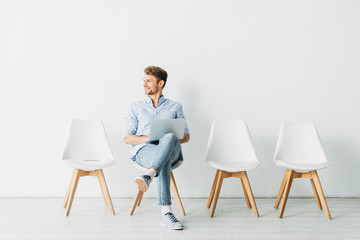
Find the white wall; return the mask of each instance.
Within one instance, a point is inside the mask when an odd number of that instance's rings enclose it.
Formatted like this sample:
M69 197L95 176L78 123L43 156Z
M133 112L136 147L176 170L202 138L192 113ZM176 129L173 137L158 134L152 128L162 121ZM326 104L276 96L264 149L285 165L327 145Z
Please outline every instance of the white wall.
M360 76L360 1L252 1L209 0L193 1L142 0L128 1L0 1L0 159L2 170L0 176L0 196L64 196L72 170L60 162L67 129L72 118L99 118L104 121L118 164L105 170L111 196L133 197L136 191L134 178L139 172L131 166L129 149L122 141L124 115L131 103L144 97L142 87L143 69L149 65L160 65L170 73L164 93L166 97L182 102L191 132L191 142L183 146L186 162L175 173L180 193L184 197L208 197L215 171L206 164L203 159L212 119L229 118L241 118L247 121L260 163L259 167L248 172L255 196L276 196L284 171L275 166L272 160L278 133L283 121L311 121L317 125L331 166L319 172L326 196L359 196L360 142L359 82ZM77 196L102 196L96 179L86 178L80 180ZM239 180L230 179L224 182L221 197L243 196ZM296 180L290 196L312 196L312 190L308 181ZM147 196L156 196L156 187Z

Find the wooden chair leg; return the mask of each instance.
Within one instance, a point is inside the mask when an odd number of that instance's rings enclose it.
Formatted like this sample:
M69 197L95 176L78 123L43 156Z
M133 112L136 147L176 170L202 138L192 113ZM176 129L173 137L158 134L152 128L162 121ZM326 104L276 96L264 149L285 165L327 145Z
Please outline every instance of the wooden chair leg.
M71 188L68 201L67 204L66 212L66 216L68 216L71 209L72 204L73 200L76 190L80 176L80 170L78 169L74 169L74 173L75 175L73 183L71 187Z
M176 184L174 176L172 171L170 171L170 186L176 201L178 205L179 209L183 216L187 215L186 214L182 203L181 200Z
M283 180L281 184L279 192L275 203L274 208L277 209L280 203L285 187L289 171L290 170L286 170L284 176Z
M314 194L318 208L321 210L322 210L322 208L318 194L315 186L314 183L313 179L310 179L310 180Z
M71 189L74 183L75 178L76 174L76 169L74 169L72 175L67 191L63 205L64 208L68 207L67 206L68 201Z
M217 182L217 180L219 175L219 171L221 170L217 170L213 183L211 190L210 195L208 199L207 206L207 208L210 208L213 198Z
M212 205L210 212L210 217L212 218L214 214L216 207L219 196L219 195L221 188L223 180L224 171L220 170L219 171L219 175L218 177L216 186L215 190L214 197Z
M321 184L316 170L310 172L314 182L315 187L319 196L321 204L325 212L326 217L330 220L332 219L330 214L328 206L326 200Z
M142 191L138 191L138 192L135 198L131 209L129 214L132 215L133 215L134 212L136 207L139 202L140 198L142 197L143 193Z
M141 194L139 197L138 201L137 206L140 206L143 195L143 192L140 192Z
M282 202L279 213L279 218L282 218L287 201L287 200L290 190L293 178L294 172L293 170L289 170L287 177L287 179L282 199Z
M95 175L98 179L102 193L104 201L106 205L106 206L110 207L108 204L108 202L106 196L106 192L105 194L104 189L101 184L99 176L100 174L101 173L97 170L92 172L89 174L93 174L94 177Z
M103 195L106 204L109 208L111 213L114 215L115 213L111 199L106 182L102 169L98 169L100 170L95 170L99 172L98 173L97 175L98 179Z
M246 171L244 171L244 177L242 178L244 182L244 184L247 194L248 195L251 206L256 217L259 217L259 215L255 201L251 188L251 187Z
M242 185L243 190L245 199L247 204L248 208L251 208L250 201L249 203L249 198L247 193L246 188L244 184L244 182L242 178L240 178Z

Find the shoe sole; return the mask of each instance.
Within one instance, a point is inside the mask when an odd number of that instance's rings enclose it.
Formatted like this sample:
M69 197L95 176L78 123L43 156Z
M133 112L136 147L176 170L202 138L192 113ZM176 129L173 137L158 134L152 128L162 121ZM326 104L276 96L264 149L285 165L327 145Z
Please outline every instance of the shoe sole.
M147 191L147 187L144 181L140 178L136 178L135 181L137 183L139 191L145 192Z
M164 224L161 223L161 225L167 229L172 230L183 230L183 227L173 228L169 227Z

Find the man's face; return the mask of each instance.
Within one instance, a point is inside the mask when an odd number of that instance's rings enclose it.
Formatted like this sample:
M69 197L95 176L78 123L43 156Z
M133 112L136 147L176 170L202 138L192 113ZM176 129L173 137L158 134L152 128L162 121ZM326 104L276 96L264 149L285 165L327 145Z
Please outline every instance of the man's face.
M144 84L143 83L144 90L146 95L152 95L157 93L161 90L161 86L163 81L159 81L159 83L157 83L157 80L155 76L149 75L145 75L143 80Z

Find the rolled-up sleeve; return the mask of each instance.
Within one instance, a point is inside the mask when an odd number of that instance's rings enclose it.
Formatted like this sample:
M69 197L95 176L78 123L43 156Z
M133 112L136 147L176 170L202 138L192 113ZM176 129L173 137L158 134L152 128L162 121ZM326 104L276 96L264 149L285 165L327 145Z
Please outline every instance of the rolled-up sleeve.
M184 117L183 109L181 104L178 105L180 105L178 109L177 110L176 114L176 118L181 118L185 119L185 126L184 131L185 133L189 133L189 131L185 116Z
M128 111L125 117L125 127L124 134L123 138L129 134L133 134L135 135L137 131L138 127L138 121L136 116L134 112L134 107L132 104L128 110Z

